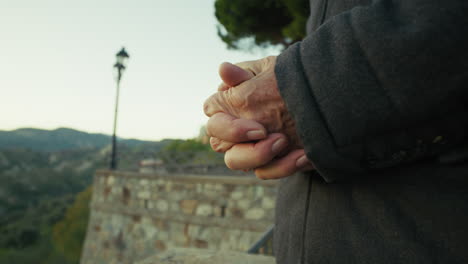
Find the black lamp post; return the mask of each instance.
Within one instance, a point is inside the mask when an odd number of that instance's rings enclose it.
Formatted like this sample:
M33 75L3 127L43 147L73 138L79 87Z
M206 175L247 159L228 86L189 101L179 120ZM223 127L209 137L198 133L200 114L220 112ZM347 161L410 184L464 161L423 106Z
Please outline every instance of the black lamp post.
M117 74L116 77L117 88L116 95L115 108L114 121L112 141L112 152L111 156L110 169L113 170L117 169L117 163L116 156L117 154L116 135L117 119L119 99L120 85L121 78L123 73L126 68L126 66L129 56L124 47L116 54L117 61L114 65Z

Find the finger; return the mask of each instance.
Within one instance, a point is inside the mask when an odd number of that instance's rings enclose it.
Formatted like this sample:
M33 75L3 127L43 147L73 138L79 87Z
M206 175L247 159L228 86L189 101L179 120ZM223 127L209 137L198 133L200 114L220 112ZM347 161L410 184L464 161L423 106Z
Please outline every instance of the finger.
M219 74L221 78L226 85L227 87L231 87L236 86L241 83L254 77L255 75L254 73L248 70L246 70L236 65L232 64L228 62L225 62L220 65L219 70Z
M237 63L235 65L249 72L254 76L255 76L261 72L263 68L262 60L255 60L251 61L245 61Z
M225 158L225 163L230 169L237 170L242 170L255 168L266 164L272 160L276 156L281 153L281 151L287 147L288 143L285 135L278 133L269 134L266 139L253 143L244 143L236 144L226 151Z
M255 173L258 178L263 179L274 179L283 178L291 175L299 171L305 171L314 169L313 165L307 158L303 149L295 150L291 152L285 156L275 160L261 167L255 169Z
M232 113L236 113L236 108L232 107L227 96L228 96L227 91L225 92L218 92L212 95L204 102L203 109L204 113L209 117L210 117L215 114L221 112Z
M211 137L210 139L210 143L211 147L214 151L223 153L230 149L235 143L230 142L226 141L220 139L215 137Z
M226 84L224 82L219 85L217 90L220 91L225 91L229 89L230 88L232 88Z
M249 83L251 84L244 83L234 88L229 89L224 91L219 91L210 96L204 103L203 108L204 113L209 117L219 112L229 113L231 115L239 117L243 113L251 113L244 109L242 109L248 107L247 102L249 97L245 95L253 92L252 90L256 89L257 85L262 85L256 82ZM276 94L272 94L272 96L276 96ZM262 102L259 99L258 102Z
M267 133L265 128L259 123L255 121L247 119L240 119L225 113L220 112L213 115L208 121L206 127L206 131L209 136L218 138L222 140L237 143L245 142L254 140L258 140L266 138Z
M250 72L255 76L264 71L264 69L274 66L276 63L276 56L269 56L262 59L258 60L239 62L241 63L236 63L235 65L245 70Z

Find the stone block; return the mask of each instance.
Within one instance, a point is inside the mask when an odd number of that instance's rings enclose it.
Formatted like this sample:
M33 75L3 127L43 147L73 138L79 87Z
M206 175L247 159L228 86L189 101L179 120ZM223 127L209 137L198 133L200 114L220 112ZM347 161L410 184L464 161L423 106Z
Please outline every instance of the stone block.
M275 207L275 201L273 197L263 197L262 200L262 207L265 209L271 209Z
M140 185L143 186L147 186L149 182L148 181L147 179L141 179L140 181Z
M247 251L250 247L255 242L255 238L253 237L251 232L242 232L240 237L238 241L237 242L237 249L243 251Z
M255 208L248 210L245 215L245 218L251 220L257 220L262 219L265 215L265 210L260 208Z
M244 211L242 209L235 207L233 208L229 208L227 215L228 217L239 218L243 218L244 216Z
M255 194L256 198L259 197L263 197L264 195L264 187L262 186L255 186Z
M214 216L219 217L226 217L226 206L215 206L213 210L214 210Z
M222 189L224 189L222 184L216 183L214 188L215 190L220 192L224 190Z
M195 239L193 242L193 246L196 248L208 248L208 242L204 240Z
M237 204L240 209L247 210L250 206L251 202L250 204L250 200L246 199L242 199L238 201Z
M243 196L244 198L244 193L241 191L237 191L237 190L231 193L231 198L235 200L238 200L242 198Z
M166 246L165 242L161 240L156 240L155 243L155 248L159 250L160 251L165 251L167 247Z
M115 187L111 189L111 193L114 195L120 196L121 194L122 196L122 189L120 188Z
M203 216L209 216L213 214L213 206L209 204L199 204L196 210L196 215Z
M115 181L115 177L111 175L107 178L107 185L113 185Z
M207 190L214 190L214 185L209 183L207 183L204 185L204 189Z
M180 203L180 208L184 214L188 214L191 215L194 213L196 208L197 208L198 202L197 200L181 200Z
M158 238L163 241L169 241L169 232L166 230L159 230L161 231L157 233L157 238Z
M158 231L153 225L148 224L142 224L142 229L145 237L150 238L154 238Z
M150 210L154 208L154 203L152 201L148 201L146 205L147 205L147 209L148 209Z
M199 234L197 238L202 240L206 240L206 241L210 239L211 234L212 230L213 229L209 228L204 227L206 228L200 228L200 230Z
M169 206L168 202L164 200L160 200L156 201L156 206L157 210L164 212L166 212L168 210Z
M154 181L156 182L155 183L158 185L164 185L165 181L162 179L158 179Z
M216 191L212 189L208 189L210 190L204 190L203 194L205 197L206 198L210 199L214 199L220 196L219 192Z
M176 213L180 214L180 209L179 202L175 201L171 201L170 204L170 211Z

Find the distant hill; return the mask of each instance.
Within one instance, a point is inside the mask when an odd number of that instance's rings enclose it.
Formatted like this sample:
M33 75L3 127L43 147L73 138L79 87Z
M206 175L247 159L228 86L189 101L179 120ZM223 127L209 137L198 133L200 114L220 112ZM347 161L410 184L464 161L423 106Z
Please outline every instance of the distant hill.
M22 128L17 130L7 131L0 131L0 149L13 149L22 148L37 151L60 151L74 149L97 148L105 147L111 143L111 136L103 134L97 134L89 133L67 128L60 128L53 130L46 130L31 128ZM154 144L156 145L161 142L144 141L133 139L118 139L119 145L122 144L132 147L144 144Z
M50 235L52 226L63 217L66 208L72 203L77 192L81 191L91 184L94 172L100 168L109 168L111 136L102 134L93 134L66 128L61 128L54 130L45 130L29 128L24 128L11 131L0 131L0 263L19 263L26 264L39 263L38 259L48 259L54 249L51 244ZM141 160L146 159L157 158L161 150L174 140L150 141L145 141L133 139L118 139L118 169L124 170L137 171ZM40 263L58 263L67 264L71 263L64 260L50 262L45 261Z

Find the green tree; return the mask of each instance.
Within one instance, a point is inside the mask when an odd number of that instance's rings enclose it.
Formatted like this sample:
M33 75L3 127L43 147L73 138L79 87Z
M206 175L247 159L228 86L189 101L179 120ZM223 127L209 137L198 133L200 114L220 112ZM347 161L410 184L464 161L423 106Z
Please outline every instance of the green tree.
M199 151L210 151L210 146L199 141L194 139L189 139L187 140L175 140L170 143L163 148L163 151L173 152L190 151L196 152Z
M309 5L308 0L216 0L215 5L215 15L220 25L218 25L218 35L227 45L230 49L242 49L241 40L248 38L253 37L255 44L262 47L270 45L280 44L284 48L295 42L301 40L305 35L305 26L309 12Z
M58 253L62 255L71 263L79 263L82 248L86 233L89 216L89 205L92 193L92 186L90 186L85 190L78 194L74 203L67 211L64 218L53 227L53 244Z
M223 155L219 153L214 152L211 148L209 144L205 144L195 139L189 139L187 140L174 140L170 143L165 146L158 154L158 158L160 158L167 164L199 164L197 165L208 164L212 165L219 164L223 164Z

